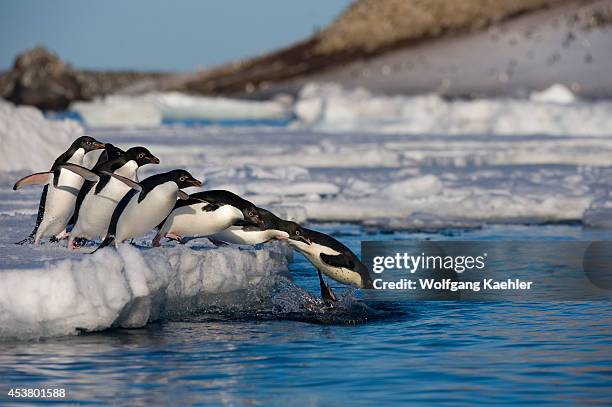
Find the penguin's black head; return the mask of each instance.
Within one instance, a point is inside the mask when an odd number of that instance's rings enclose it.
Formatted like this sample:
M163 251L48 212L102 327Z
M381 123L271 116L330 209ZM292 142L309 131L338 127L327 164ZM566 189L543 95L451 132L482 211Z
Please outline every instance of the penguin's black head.
M243 216L245 221L261 228L265 228L265 224L263 219L260 213L258 208L254 205L249 203L249 204L245 206L242 210Z
M125 155L129 160L133 160L139 165L137 166L142 166L146 164L159 164L160 160L151 153L147 148L139 146L140 147L133 147L128 150Z
M109 161L113 160L125 154L125 153L126 152L110 143L106 143L104 148L107 155L105 160Z
M81 136L73 142L73 146L80 148L84 148L85 152L89 152L98 149L103 149L106 145L89 136Z
M168 173L170 179L178 185L179 189L191 187L198 187L202 185L202 182L194 178L189 172L185 170L180 169L178 170L174 170Z
M293 240L300 241L309 245L312 244L310 240L307 236L305 232L300 225L295 222L289 221L282 221L282 230L289 234L289 239Z

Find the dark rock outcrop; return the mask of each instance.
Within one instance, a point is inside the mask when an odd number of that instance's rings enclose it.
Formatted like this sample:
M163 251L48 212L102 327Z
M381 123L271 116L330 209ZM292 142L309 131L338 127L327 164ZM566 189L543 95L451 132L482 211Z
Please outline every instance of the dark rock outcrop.
M63 61L56 55L40 46L22 53L17 57L11 70L0 76L0 96L18 105L32 105L44 110L66 110L72 101L89 100L95 97L113 93L133 83L146 79L156 80L168 74L150 72L113 71L109 72L81 71L75 69L69 64Z
M2 97L16 104L23 104L36 106L42 109L57 110L66 109L72 100L82 100L81 86L76 73L72 67L62 61L54 54L41 47L37 47L18 56L14 63L12 70L5 74L2 81L2 89L0 89Z

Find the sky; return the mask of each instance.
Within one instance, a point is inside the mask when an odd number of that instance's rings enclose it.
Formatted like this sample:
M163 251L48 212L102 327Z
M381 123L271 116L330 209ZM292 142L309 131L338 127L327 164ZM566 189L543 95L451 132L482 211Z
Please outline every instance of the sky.
M308 37L318 28L322 28L335 19L352 0L316 0L298 1L276 0L113 0L96 1L88 0L0 0L0 70L9 68L17 54L36 45L44 45L78 68L186 71L201 67L206 67L270 51Z

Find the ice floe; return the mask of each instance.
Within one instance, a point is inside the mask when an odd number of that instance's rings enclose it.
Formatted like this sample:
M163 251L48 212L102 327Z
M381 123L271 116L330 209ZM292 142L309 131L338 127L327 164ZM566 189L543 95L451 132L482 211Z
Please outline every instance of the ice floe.
M96 331L114 327L141 327L166 315L187 315L191 310L184 305L196 300L199 304L209 296L216 296L255 286L264 276L288 270L286 252L274 246L261 250L239 250L235 248L201 248L196 250L186 247L172 247L155 250L138 249L129 245L122 245L116 250L108 248L92 255L75 255L62 259L66 255L61 248L52 252L53 259L44 261L42 256L33 262L27 255L15 268L0 268L0 339L15 338L37 338L75 334L81 331ZM48 256L50 252L43 250L30 254Z
M558 84L544 91L534 93L530 98L520 99L501 98L497 99L447 100L436 94L428 94L412 96L393 96L375 95L364 89L347 90L337 85L312 83L304 86L295 104L294 111L300 125L322 131L337 132L353 131L383 133L436 134L477 134L522 135L543 134L577 136L611 136L612 102L602 101L593 102L577 100L570 90Z
M88 102L76 102L71 105L71 109L79 113L87 125L97 127L107 127L130 126L139 127L160 125L162 120L175 119L233 120L278 119L288 118L290 114L290 106L288 102L282 99L266 101L255 101L235 99L220 97L206 97L192 96L176 92L154 93L137 96L111 95L104 98Z

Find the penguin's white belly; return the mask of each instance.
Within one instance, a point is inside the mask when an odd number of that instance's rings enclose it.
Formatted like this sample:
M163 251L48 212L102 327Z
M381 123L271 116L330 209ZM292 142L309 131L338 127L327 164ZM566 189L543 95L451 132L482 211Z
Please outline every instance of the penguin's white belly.
M94 194L96 186L92 188L84 199L81 205L77 222L72 232L73 237L83 237L91 239L105 236L107 232L113 212L121 198L131 189L121 181L111 178L102 190L98 194Z
M64 230L74 211L77 195L84 181L82 177L68 170L62 169L59 176L57 188L54 186L52 180L48 185L44 214L43 218L37 232L37 237L39 238L57 235Z
M360 275L355 271L342 267L335 267L322 262L320 254L335 255L341 254L340 253L328 247L314 243L310 245L300 242L292 242L292 246L299 250L316 268L329 277L338 282L349 285L354 285L361 288L362 284Z
M176 201L178 188L175 182L167 182L156 187L146 195L146 197L142 202L138 203L138 198L140 193L135 194L123 211L118 220L115 237L118 242L145 235L166 218L174 206Z
M166 233L170 232L180 236L196 236L198 237L209 236L225 229L232 225L237 220L242 219L242 214L238 209L228 205L222 206L214 211L206 212L201 209L207 205L205 202L191 205L178 208L171 213L159 233Z
M241 245L255 245L264 243L275 238L279 234L271 230L257 230L247 231L238 226L233 226L211 236L215 239L229 243ZM287 233L282 232L287 237L289 237Z

